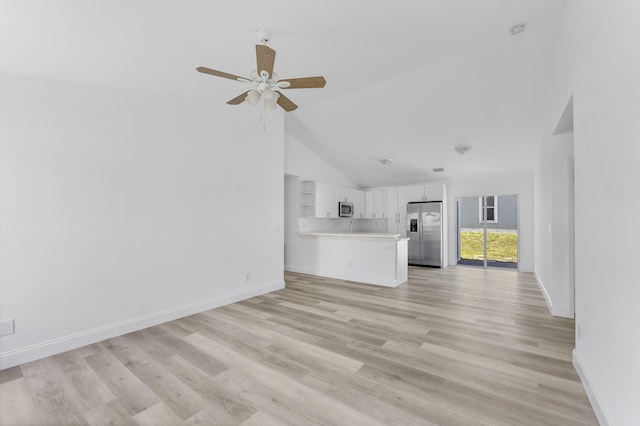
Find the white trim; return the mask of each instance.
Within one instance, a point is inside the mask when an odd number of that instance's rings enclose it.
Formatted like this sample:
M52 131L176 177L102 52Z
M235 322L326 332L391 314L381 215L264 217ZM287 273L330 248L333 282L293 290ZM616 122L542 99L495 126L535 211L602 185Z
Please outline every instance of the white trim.
M534 272L534 276L543 294L549 311L553 316L566 318L573 319L575 318L573 314L569 311L571 310L566 308L561 310L554 309L553 305L553 301L548 293L544 283L539 276L535 270Z
M539 287L543 295L549 311L552 315L553 313L553 303L548 293L542 280L539 276L537 272L537 271L534 270L534 276Z
M309 268L304 268L293 266L284 265L284 271L297 273L309 275L318 275L318 273L315 269Z
M498 223L498 195L487 195L485 196L479 196L479 223L489 223L494 224ZM487 215L485 210L493 209L494 219L492 220L484 220ZM485 201L487 197L492 197L494 202L494 206L489 206L485 205Z
M67 351L156 325L236 302L285 288L283 282L275 282L247 290L240 291L211 299L176 307L113 324L39 343L6 352L0 353L0 370L8 368Z
M601 399L598 393L592 384L586 371L576 348L572 353L573 365L577 372L600 425L607 426L614 424L609 419L611 418L606 411L604 406L600 403Z

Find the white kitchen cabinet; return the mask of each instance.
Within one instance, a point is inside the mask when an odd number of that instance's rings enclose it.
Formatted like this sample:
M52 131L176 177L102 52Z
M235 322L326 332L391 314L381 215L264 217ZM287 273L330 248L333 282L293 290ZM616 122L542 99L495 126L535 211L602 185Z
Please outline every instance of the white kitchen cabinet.
M354 218L364 218L366 209L365 192L360 190L356 189L347 188L347 201L353 203L354 207ZM340 200L344 202L344 199Z
M424 189L425 201L444 201L445 197L445 184L434 184L432 185L425 185Z
M365 197L366 199L366 218L375 219L381 219L388 218L387 200L388 194L386 188L381 190L376 190L366 191Z
M422 185L420 186L414 186L398 187L398 194L399 206L398 206L400 213L406 215L406 207L409 202L417 202L424 201L424 186Z
M444 188L444 184L432 184L430 185L408 186L402 187L398 187L399 195L399 208L406 208L406 204L410 202L433 201L443 201Z
M404 229L404 225L401 227L401 215L399 207L398 192L399 194L398 188L386 188L387 196L387 207L388 229L390 233L398 233L402 235L406 236L406 229L404 235L401 229ZM406 216L406 211L404 213Z
M406 237L406 220L407 204L410 202L433 201L443 201L446 196L446 189L444 184L428 184L424 185L403 186L392 189L388 189L388 200L389 205L387 209L389 216L389 231L399 233L402 237ZM390 200L395 198L396 202L392 204ZM391 192L395 189L395 193Z
M383 189L384 190L379 190L375 191L374 196L374 209L373 207L374 218L378 219L381 218L387 218L386 206L387 202L387 191Z
M365 217L368 218L373 218L374 192L376 191L365 191Z
M426 184L428 185L410 186L399 187L399 196L402 203L405 204L409 202L432 201L443 201L444 188L444 184Z
M316 182L316 204L315 215L316 217L331 218L338 218L338 202L343 200L343 196L341 199L341 192L337 186L320 182Z
M305 217L332 218L339 218L338 203L346 201L354 204L354 218L364 218L365 214L365 197L364 192L357 189L343 187L336 185L312 181L301 181L301 216Z

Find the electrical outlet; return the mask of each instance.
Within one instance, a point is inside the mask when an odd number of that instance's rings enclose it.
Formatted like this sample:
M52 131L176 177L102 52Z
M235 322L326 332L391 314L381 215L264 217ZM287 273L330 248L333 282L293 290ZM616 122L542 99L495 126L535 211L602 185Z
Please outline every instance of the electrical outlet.
M251 275L250 273L246 273L245 276L245 282L247 282L251 281Z
M12 319L8 319L10 320L5 320L0 322L0 336L2 336L9 335L14 333L14 320Z

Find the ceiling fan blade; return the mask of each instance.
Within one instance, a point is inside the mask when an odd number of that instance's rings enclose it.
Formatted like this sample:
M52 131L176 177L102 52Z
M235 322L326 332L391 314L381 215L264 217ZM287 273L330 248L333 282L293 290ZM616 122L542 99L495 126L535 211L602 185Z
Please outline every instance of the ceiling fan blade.
M282 82L287 82L291 84L286 87L280 87L284 89L305 88L323 88L327 82L323 76L315 76L313 77L309 77L286 79L282 79L278 81L278 84Z
M232 105L237 105L245 101L246 97L249 92L250 91L246 91L238 96L226 102L227 104Z
M277 100L277 104L281 106L285 111L289 112L294 110L297 109L297 105L295 104L288 98L281 93L277 92L279 95Z
M257 70L259 76L261 71L266 71L270 79L272 77L275 59L276 53L274 50L265 45L256 45Z
M219 71L204 67L199 67L195 69L199 72L216 76L234 80L243 82L247 81L251 81L249 79L235 75Z

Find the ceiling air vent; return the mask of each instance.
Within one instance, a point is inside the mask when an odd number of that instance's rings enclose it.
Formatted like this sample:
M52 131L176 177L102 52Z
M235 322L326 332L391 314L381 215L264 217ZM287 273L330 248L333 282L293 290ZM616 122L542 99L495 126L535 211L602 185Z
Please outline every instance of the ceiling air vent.
M432 171L436 173L443 172L444 172L444 168L433 168Z

